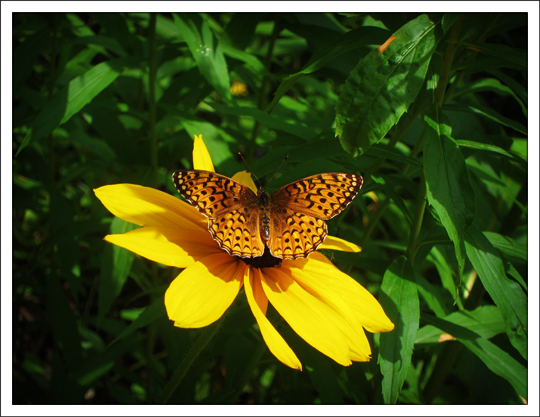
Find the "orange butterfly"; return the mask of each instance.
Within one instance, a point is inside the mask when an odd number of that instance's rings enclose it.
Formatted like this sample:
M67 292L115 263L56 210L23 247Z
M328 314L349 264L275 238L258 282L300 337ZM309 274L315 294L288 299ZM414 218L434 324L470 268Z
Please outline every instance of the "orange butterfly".
M363 178L358 175L346 173L327 173L310 176L282 187L271 195L266 190L260 189L256 195L249 187L227 177L209 171L199 170L184 170L173 173L172 179L179 193L209 219L208 228L212 236L228 254L246 258L262 257L266 247L274 258L291 259L304 258L316 250L328 234L327 224L323 220L329 220L341 212L353 199L358 193L363 183Z

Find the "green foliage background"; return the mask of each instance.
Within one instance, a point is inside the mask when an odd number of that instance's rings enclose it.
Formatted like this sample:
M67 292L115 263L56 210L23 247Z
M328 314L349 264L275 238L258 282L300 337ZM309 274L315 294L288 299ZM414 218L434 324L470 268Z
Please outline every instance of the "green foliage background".
M219 331L197 358L168 402L183 404L263 403L280 404L520 404L527 399L527 14L157 14L53 14L21 13L13 16L13 404L124 404L155 403L170 385L172 375L206 329L178 329L166 318L162 294L180 271L152 263L101 240L107 234L129 231L133 226L113 217L94 196L94 187L123 182L155 187L176 196L170 173L192 165L193 134L202 134L218 172L230 176L245 168L236 155L240 150L264 184L286 154L290 157L268 191L311 174L334 171L356 172L364 175L365 186L346 212L329 222L330 233L361 245L362 253L327 252L337 266L375 294L396 326L389 334L369 335L374 359L344 368L304 343L272 309L268 313L304 365L304 372L293 371L276 360L266 348L242 292L231 306ZM383 52L376 49L392 36L396 37Z

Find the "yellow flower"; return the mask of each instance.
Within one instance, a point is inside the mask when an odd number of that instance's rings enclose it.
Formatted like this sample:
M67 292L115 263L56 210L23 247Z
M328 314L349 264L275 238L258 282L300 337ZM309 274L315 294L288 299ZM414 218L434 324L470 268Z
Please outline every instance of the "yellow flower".
M293 368L302 370L302 366L296 355L265 316L269 301L296 333L311 345L345 367L355 361L369 361L371 352L364 330L374 333L391 331L394 327L375 298L353 279L339 270L322 254L315 252L305 259L283 260L280 267L258 268L248 264L238 257L229 255L212 238L208 230L208 219L191 206L178 198L154 189L130 184L118 184L101 187L95 190L96 195L110 212L123 220L142 226L127 233L106 236L105 240L134 252L155 262L184 269L171 283L165 294L165 305L169 317L177 327L196 328L207 326L218 320L232 303L243 285L248 302L268 348L283 363ZM196 136L193 156L195 169L215 170L201 136ZM321 248L358 252L360 248L344 240L328 236ZM232 177L256 190L249 174L243 172Z

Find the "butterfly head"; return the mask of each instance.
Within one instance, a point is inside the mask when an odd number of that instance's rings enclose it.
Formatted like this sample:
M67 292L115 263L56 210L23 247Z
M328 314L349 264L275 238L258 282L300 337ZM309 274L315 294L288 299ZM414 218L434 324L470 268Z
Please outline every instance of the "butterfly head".
M264 189L263 190L262 187L258 190L257 195L257 196L262 205L266 205L270 202L271 198L269 193Z

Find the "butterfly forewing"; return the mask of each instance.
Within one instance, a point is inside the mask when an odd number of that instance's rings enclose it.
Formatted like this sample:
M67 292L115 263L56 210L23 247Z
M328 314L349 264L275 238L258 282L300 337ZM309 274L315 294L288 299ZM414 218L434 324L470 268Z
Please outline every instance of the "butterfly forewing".
M279 189L272 195L272 199L275 205L289 208L294 211L325 220L331 219L342 211L354 198L358 193L363 183L362 177L355 174L343 173L326 173L312 176L289 184Z
M257 203L257 198L254 192L244 185L227 177L209 171L197 170L186 170L173 173L173 181L179 193L207 217L214 218L238 208L245 207Z

